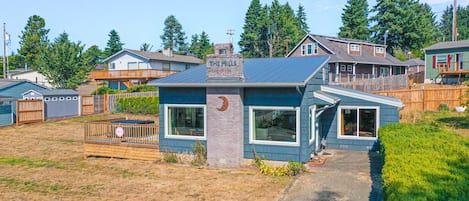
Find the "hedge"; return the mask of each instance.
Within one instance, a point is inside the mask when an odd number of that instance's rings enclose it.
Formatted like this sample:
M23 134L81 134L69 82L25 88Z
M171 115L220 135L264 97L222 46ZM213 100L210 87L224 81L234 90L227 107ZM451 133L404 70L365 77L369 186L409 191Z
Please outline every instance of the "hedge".
M159 114L159 97L153 96L143 96L139 97L128 97L118 98L117 101L117 111L120 112L139 114Z
M469 197L469 158L468 139L442 128L438 124L426 123L419 124L392 124L380 128L379 136L380 140L384 163L382 172L384 196L385 200L467 200Z

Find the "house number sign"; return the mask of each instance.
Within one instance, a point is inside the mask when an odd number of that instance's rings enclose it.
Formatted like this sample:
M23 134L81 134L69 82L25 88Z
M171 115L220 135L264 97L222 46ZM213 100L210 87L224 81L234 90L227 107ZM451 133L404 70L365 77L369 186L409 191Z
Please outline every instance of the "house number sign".
M219 111L225 111L228 107L229 104L228 101L227 97L223 96L222 96L217 97L223 101L223 102L221 107L216 109Z

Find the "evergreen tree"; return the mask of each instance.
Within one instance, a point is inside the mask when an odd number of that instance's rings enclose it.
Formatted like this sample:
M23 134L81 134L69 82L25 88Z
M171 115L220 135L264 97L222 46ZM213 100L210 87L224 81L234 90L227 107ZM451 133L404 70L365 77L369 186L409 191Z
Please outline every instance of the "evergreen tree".
M457 31L458 35L457 39L460 40L465 40L469 39L469 5L466 7L457 6ZM444 11L441 17L441 20L438 26L439 30L441 34L441 40L444 41L451 41L452 39L452 29L453 11L453 7L454 6L450 5Z
M109 34L108 33L109 39L107 43L107 46L104 51L104 55L106 58L122 50L123 48L124 42L123 44L120 40L120 38L116 30L112 29L114 30L111 30Z
M29 68L36 69L37 62L39 58L43 56L44 50L49 42L47 36L50 30L45 28L45 20L41 17L37 15L32 15L34 16L29 17L26 25L20 37L20 48L18 51L22 58L23 62L27 64Z
M261 30L262 24L265 19L261 19L262 16L260 16L262 7L259 0L252 0L249 7L245 17L245 22L243 28L243 32L240 37L239 45L242 53L244 57L250 58L257 57L261 57L261 36L262 32Z
M303 6L300 4L298 7L297 14L296 12L298 22L299 24L299 29L303 32L302 34L304 35L308 33L309 33L309 25L308 27L306 20L307 22L305 10Z
M363 40L367 40L369 36L368 9L368 5L367 0L347 0L347 4L343 10L342 17L342 24L343 24L340 28L339 37L357 39Z
M197 55L199 54L200 50L199 38L198 34L195 34L191 36L191 43L189 49L190 54L195 55L197 57L198 57Z
M103 51L99 49L100 48L96 45L94 45L90 47L83 53L83 59L86 65L89 66L90 70L94 69L98 64L103 64Z
M175 17L174 15L170 15L165 19L164 24L165 26L163 30L163 35L160 36L162 40L162 45L164 48L168 48L172 49L175 53L180 54L187 54L188 50L188 48L186 42L185 43L186 38L185 33L182 28L182 26Z
M44 56L39 59L37 67L39 72L46 76L49 81L54 87L63 88L74 89L86 79L87 75L91 69L88 64L91 60L84 59L82 52L85 45L81 45L80 42L75 43L70 41L67 33L62 33L55 39L53 43L48 45L47 50L44 54Z
M198 58L205 60L207 54L209 54L213 52L213 46L210 42L209 37L204 30L200 35L200 38L198 34L196 34L192 35L191 44L189 49L191 54L197 57Z
M148 52L152 51L153 45L152 45L148 43L143 43L140 47L140 51L146 51Z

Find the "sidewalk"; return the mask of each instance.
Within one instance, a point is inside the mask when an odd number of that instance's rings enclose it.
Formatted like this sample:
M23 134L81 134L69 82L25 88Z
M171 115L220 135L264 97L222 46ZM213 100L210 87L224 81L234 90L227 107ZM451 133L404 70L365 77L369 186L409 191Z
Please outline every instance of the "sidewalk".
M294 183L285 196L283 200L287 201L318 200L331 201L335 200L360 201L367 200L378 201L382 200L381 159L379 155L375 152L354 151L334 150L325 150L333 155L329 157L324 166L311 168L312 174L302 174Z

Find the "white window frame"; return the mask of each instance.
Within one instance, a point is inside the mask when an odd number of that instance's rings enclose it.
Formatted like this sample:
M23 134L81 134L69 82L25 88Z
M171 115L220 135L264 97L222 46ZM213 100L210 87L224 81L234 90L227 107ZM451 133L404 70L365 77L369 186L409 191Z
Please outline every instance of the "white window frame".
M313 52L312 50L313 55L318 55L319 51L319 46L317 42L316 41L313 45Z
M347 65L347 72L353 72L353 65Z
M72 100L72 97L71 96L67 96L66 99L68 101Z
M59 101L65 101L65 97L61 96L60 98L59 96Z
M384 52L384 47L375 47L375 52L381 54L385 53Z
M338 108L336 118L337 116L337 138L340 139L345 139L364 140L374 140L378 139L379 128L380 122L380 107L378 106L339 106ZM357 129L359 129L359 124L360 124L358 115L360 114L359 110L362 109L375 109L376 111L376 125L375 125L377 129L376 132L376 137L361 137L357 135L358 136L349 136L341 135L340 130L341 132L341 120L342 110L345 109L356 109L357 111Z
M78 96L74 96L73 95L72 100L78 100Z
M351 44L350 47L350 51L359 52L360 50L360 45L358 44Z
M200 104L165 104L164 107L164 137L168 139L174 139L193 140L206 140L207 132L207 116L206 105ZM196 136L176 135L170 135L169 132L168 119L169 121L168 111L170 107L189 108L203 108L204 118L204 135L202 136Z
M58 98L57 97L53 97L52 96L51 101L58 101Z
M347 68L346 70L346 65L341 65L340 68L341 73L342 72L346 72Z
M50 97L45 97L44 100L45 102L49 102L50 101Z
M300 107L275 106L249 106L249 143L251 144L270 145L289 146L293 146L297 147L300 146L300 120L301 122L300 115ZM253 123L252 123L254 119L253 110L288 110L293 111L293 109L296 113L296 141L294 142L284 142L276 141L258 140L254 140L254 128L255 130Z

